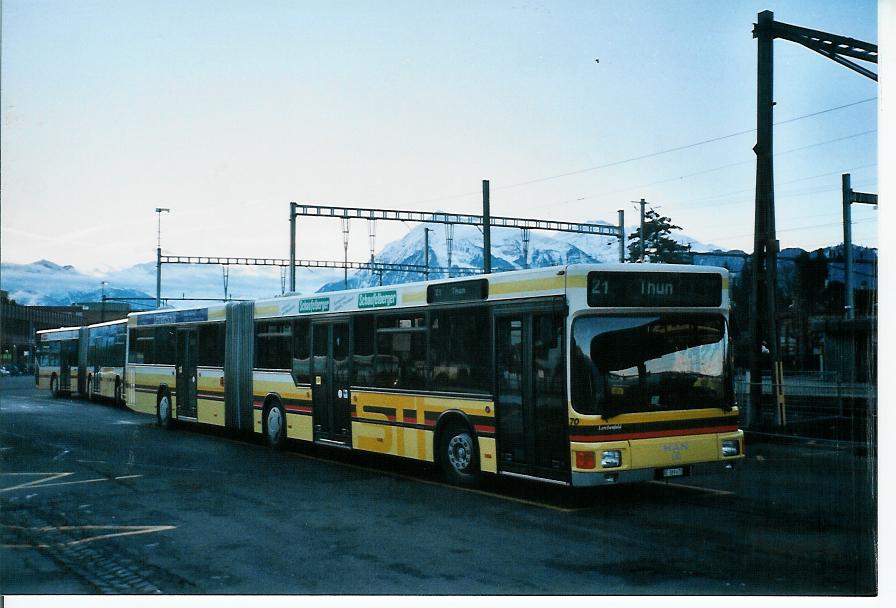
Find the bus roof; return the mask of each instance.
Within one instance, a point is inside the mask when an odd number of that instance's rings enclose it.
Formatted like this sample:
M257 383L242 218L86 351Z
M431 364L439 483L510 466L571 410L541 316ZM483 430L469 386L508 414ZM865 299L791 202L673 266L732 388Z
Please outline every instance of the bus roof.
M77 330L80 330L82 326L67 326L65 327L54 328L52 329L38 330L34 333L39 334L48 334L58 332Z
M117 319L115 320L92 324L87 327L92 328L96 328L100 327L111 326L119 324L127 324L127 318L123 318L121 319Z
M413 306L422 306L428 303L449 302L499 301L529 297L545 297L563 295L570 289L585 288L588 272L714 273L722 275L724 288L728 283L728 271L720 267L671 264L574 264L438 279L408 283L306 294L291 294L255 301L255 318L270 318L316 313L398 309ZM137 312L128 315L128 326L224 321L226 304L216 304L212 306ZM451 293L441 300L430 289L443 285L455 286Z

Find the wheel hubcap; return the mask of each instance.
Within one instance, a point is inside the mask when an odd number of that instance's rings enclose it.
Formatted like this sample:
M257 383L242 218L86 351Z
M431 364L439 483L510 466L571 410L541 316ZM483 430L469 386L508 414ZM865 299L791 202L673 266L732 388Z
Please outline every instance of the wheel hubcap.
M160 416L163 421L167 420L170 416L170 406L169 401L167 397L163 397L160 402L159 408L160 412Z
M472 440L468 434L460 434L452 437L448 445L448 459L454 469L460 472L464 471L471 465L473 452Z
M268 434L269 438L272 442L276 442L279 438L282 427L282 420L280 410L276 407L271 409L268 415L267 424Z

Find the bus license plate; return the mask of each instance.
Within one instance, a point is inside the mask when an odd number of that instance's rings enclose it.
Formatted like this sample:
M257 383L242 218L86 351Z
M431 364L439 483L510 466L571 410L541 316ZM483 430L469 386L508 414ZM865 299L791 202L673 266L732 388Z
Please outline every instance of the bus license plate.
M667 468L662 470L662 477L666 478L684 476L684 467L675 467L673 468Z

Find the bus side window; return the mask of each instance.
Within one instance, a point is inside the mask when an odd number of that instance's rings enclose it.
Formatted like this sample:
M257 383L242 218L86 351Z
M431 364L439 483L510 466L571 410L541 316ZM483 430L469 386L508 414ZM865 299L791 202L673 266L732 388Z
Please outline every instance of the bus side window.
M426 322L423 313L408 313L403 315L382 315L377 320L376 386L384 388L413 389L425 389L427 380L426 359Z
M288 319L278 321L257 321L255 329L255 368L261 369L282 370L290 369L291 365L292 333L292 324Z
M433 312L431 316L430 337L433 371L433 389L456 392L488 392L491 349L489 318L486 307L477 307Z
M295 384L311 384L310 355L310 321L307 319L295 319L293 323L292 375Z
M155 363L154 353L155 349L155 333L153 328L136 328L130 330L128 363L145 364Z
M224 342L225 344L224 325L221 323L200 325L198 331L198 366L224 367Z
M375 380L374 368L375 342L375 327L373 315L362 315L353 319L353 353L354 375L353 384L359 386L374 386Z
M174 365L176 358L176 333L173 327L159 327L155 329L155 354L153 363L160 364Z

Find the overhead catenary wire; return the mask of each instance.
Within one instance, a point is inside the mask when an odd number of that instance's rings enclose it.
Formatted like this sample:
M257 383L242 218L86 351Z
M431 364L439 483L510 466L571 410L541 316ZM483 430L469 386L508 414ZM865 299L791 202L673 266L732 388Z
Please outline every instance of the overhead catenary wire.
M505 190L532 184L581 174L625 164L697 147L747 134L756 132L755 128L739 131L671 148L611 162L595 166L537 178L500 186L493 186L491 190ZM778 126L814 117L878 100L877 96L875 96L786 119L773 123ZM408 205L426 204L482 195L479 190L472 191L450 195L428 198L406 203Z
M778 228L776 232L791 232L836 226L841 226L843 222L830 222L826 223L816 224L811 225L783 228ZM747 234L716 237L714 237L712 241L723 241L749 237L753 236L751 232ZM878 218L864 218L866 219L855 220L851 223L854 225L872 222L876 222Z
M680 146L599 165L591 167L533 179L501 186L496 189L508 189L541 182L580 174L659 156L692 148L755 132L755 128L732 133ZM773 123L777 125L789 123L876 100L877 96L846 104Z
M755 159L750 159L730 163L688 174L663 179L644 184L621 188L605 192L580 196L573 200L560 201L536 206L537 207L553 207L581 201L591 198L632 191L664 183L672 182L737 166L755 163ZM876 133L877 129L869 130L815 143L805 145L775 153L775 157L797 152L804 150L840 142Z

